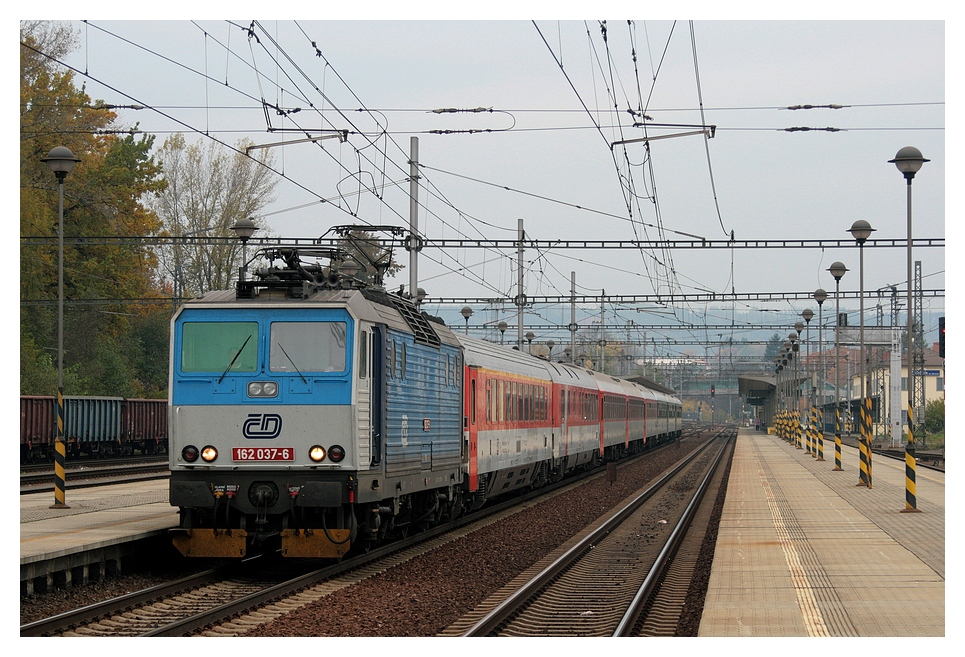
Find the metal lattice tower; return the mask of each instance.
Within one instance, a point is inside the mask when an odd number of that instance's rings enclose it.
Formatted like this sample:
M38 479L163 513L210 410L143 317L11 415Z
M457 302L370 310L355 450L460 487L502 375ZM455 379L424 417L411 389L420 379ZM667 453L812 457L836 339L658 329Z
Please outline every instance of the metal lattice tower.
M913 354L909 354L909 363L914 363L909 373L909 405L914 404L915 439L923 449L925 445L924 422L925 394L925 368L923 322L923 305L921 261L915 261L914 274L913 307Z

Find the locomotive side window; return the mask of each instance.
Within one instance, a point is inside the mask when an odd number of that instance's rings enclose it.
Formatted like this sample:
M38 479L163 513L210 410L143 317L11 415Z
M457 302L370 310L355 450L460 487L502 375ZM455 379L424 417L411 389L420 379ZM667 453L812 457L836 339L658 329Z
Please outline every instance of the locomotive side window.
M346 322L273 322L271 326L270 337L269 368L271 372L341 372L346 370Z
M366 378L367 374L368 354L368 332L363 330L360 334L359 357L359 362L358 366L359 378L362 379Z
M390 340L388 347L388 368L389 378L395 379L396 362L395 347L395 340Z
M219 373L256 371L258 360L258 324L254 322L185 322L182 327L181 356L181 372L214 372Z

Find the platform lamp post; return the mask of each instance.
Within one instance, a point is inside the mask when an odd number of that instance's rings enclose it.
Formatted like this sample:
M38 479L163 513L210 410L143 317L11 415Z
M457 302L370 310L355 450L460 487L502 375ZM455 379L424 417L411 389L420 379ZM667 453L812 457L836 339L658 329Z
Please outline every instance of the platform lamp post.
M780 356L778 355L774 357L775 388L775 397L773 422L778 435L781 435L779 431L780 405Z
M810 307L801 312L804 319L806 352L805 361L805 377L808 381L807 386L807 396L808 418L809 438L811 445L811 453L812 457L817 457L817 437L815 417L815 405L814 396L815 392L814 377L812 372L810 332L810 322L814 314Z
M251 218L238 219L230 228L242 242L242 265L239 270L239 281L246 281L247 265L247 255L246 246L247 242L258 228Z
M860 411L862 440L860 441L861 449L861 471L858 485L872 488L871 473L871 442L870 419L870 399L867 388L867 368L864 335L864 283L863 250L864 244L874 230L866 220L856 220L849 230L859 247L859 338L861 366L860 371L860 391L861 399L859 407Z
M824 410L826 397L825 392L826 363L823 348L823 304L827 297L827 292L820 287L813 293L813 297L819 306L819 332L818 352L820 356L818 378L816 414L818 426L817 430L818 444L818 461L824 461L823 454L823 434L825 426L825 415Z
M504 343L504 335L509 325L504 321L500 321L497 326L498 330L499 330L501 335L500 340L501 347Z
M835 402L835 464L834 471L842 471L841 428L840 386L840 280L848 270L842 262L836 260L828 269L835 280L836 287L835 296L836 309L835 330L835 384L834 388Z
M802 391L802 383L803 379L807 378L807 364L806 360L803 364L803 374L799 374L796 380L796 392L798 400L797 408L799 423L802 433L802 441L804 442L806 451L813 456L813 449L811 439L810 427L805 413L803 408L807 407L807 402ZM803 336L805 324L799 320L794 325L798 338L793 347L795 352L799 352L801 348L801 339ZM800 361L800 356L796 356L797 361Z
M65 419L63 393L63 338L64 278L64 183L67 176L79 160L69 149L63 146L54 147L43 160L55 175L58 183L58 331L57 402L57 428L54 459L55 481L55 501L50 509L65 509L70 508L65 502L65 473L66 447L64 437L64 425Z
M791 377L793 353L791 349L791 344L789 340L785 340L784 345L784 354L782 362L782 368L783 376L782 381L784 393L784 415L785 431L789 443L795 444L794 434L791 420L792 414L792 410L790 398L790 385L789 381Z
M777 397L775 407L776 411L775 416L775 424L778 434L782 439L786 440L786 436L783 430L783 404L782 383L783 357L780 351L775 358L776 386L776 391Z
M799 335L796 331L792 331L788 337L791 344L790 349L792 368L792 387L791 389L792 401L794 407L793 416L795 439L799 449L803 449L803 445L800 416L800 384L798 376L799 348L798 340Z
M468 330L470 317L475 313L470 306L464 306L460 312L465 320L465 333L468 337Z
M915 400L914 395L913 375L914 331L912 260L912 183L913 179L924 163L930 161L924 158L916 147L907 146L900 149L893 160L888 161L894 163L907 181L906 205L907 225L907 301L908 317L907 321L908 405L907 415L908 439L906 446L906 507L903 512L917 512L915 461L916 448L914 434L914 417L913 402L918 401L923 405L925 400Z
M525 337L527 341L527 353L531 354L532 342L535 337L534 333L530 331L525 334Z
M792 436L790 430L789 423L790 407L788 401L788 371L790 354L789 349L790 345L788 341L784 341L780 364L781 372L781 388L782 408L782 422L784 437L788 443L792 443Z
M792 406L791 393L789 381L791 377L789 375L792 370L792 361L793 353L791 350L792 343L786 339L783 344L784 349L783 366L784 375L782 380L784 392L785 420L789 442L793 442L793 432L790 421L792 416Z
M547 340L546 344L548 349L548 359L551 363L552 361L552 352L553 348L555 345L555 341L551 339Z

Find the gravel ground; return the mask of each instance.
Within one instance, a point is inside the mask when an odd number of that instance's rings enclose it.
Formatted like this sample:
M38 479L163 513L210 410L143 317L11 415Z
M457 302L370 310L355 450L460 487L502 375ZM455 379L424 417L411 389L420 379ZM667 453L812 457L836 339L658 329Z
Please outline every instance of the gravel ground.
M617 483L611 484L603 477L439 548L397 567L342 590L250 631L246 636L279 637L311 636L420 637L436 635L534 563L556 548L669 467L683 455L684 450L673 447L621 468Z
M170 581L175 577L183 576L183 571L175 575L168 573L143 573L107 579L103 581L90 583L86 586L63 589L56 589L48 593L34 595L20 598L20 623L24 624L115 597L137 590Z

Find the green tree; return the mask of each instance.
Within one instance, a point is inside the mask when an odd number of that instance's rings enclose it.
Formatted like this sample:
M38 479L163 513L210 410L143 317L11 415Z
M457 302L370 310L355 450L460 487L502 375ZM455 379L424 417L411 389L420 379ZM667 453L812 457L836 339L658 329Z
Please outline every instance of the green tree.
M55 238L58 231L57 180L42 160L54 146L67 146L80 160L64 184L64 234L67 239L80 236L144 236L154 234L160 226L154 213L144 206L141 198L164 188L159 167L150 154L154 139L151 135L136 135L136 126L124 137L116 115L76 86L73 74L56 61L76 46L76 36L65 24L42 21L21 22L20 133L20 232L22 237ZM156 257L143 245L99 245L67 244L64 249L64 339L65 393L87 394L108 380L126 389L138 375L128 365L133 354L126 337L136 322L160 311L149 303L106 303L102 300L145 300L161 298L155 280ZM54 394L56 386L57 283L58 251L56 245L22 247L20 261L21 394ZM119 377L129 380L123 385L115 381Z
M928 402L925 409L924 428L928 434L934 434L942 432L945 426L945 404L943 399L935 399Z
M780 352L783 345L784 338L775 332L768 341L765 349L764 358L763 358L765 362L772 362Z

